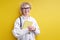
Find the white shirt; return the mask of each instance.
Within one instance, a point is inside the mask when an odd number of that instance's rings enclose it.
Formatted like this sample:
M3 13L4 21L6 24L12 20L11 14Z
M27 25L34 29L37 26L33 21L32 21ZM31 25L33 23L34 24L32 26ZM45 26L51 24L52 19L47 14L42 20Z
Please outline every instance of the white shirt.
M26 19L24 18L26 17L22 16L21 17L22 27L25 20L26 20L33 22L31 23L33 23L32 27L33 26L37 29L33 32L30 32L30 34L28 34L29 30L28 32L28 28L24 29L21 29L20 26L20 18L17 18L14 24L14 29L12 31L13 35L19 40L35 40L35 36L39 34L40 34L40 30L38 25L36 21L33 17L30 16Z

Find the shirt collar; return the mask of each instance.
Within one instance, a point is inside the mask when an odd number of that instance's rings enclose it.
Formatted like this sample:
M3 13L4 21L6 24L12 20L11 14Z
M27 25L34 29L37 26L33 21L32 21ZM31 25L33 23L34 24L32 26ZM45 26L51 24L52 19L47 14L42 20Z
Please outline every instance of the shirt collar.
M26 19L26 18L23 14L22 17L24 19ZM31 17L29 16L27 19L28 19Z

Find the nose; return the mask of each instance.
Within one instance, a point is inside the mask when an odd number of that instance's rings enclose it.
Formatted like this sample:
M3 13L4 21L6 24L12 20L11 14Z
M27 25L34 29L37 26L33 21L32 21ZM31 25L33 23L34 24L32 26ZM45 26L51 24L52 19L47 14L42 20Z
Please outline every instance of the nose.
M27 11L29 10L25 9L25 13L29 12Z

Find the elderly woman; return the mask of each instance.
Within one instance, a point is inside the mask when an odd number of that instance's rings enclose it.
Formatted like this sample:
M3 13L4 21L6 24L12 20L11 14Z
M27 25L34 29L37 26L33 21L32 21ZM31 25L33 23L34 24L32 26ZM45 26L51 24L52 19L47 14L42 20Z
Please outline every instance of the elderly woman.
M22 16L21 16L17 18L14 24L14 29L12 31L13 35L19 40L35 40L35 36L39 34L40 34L39 26L38 25L35 19L28 14L30 14L31 6L29 3L25 2L23 4L22 2L21 8ZM29 21L32 22L32 25L28 25L27 23L28 27L24 28L24 25L23 27L25 21Z

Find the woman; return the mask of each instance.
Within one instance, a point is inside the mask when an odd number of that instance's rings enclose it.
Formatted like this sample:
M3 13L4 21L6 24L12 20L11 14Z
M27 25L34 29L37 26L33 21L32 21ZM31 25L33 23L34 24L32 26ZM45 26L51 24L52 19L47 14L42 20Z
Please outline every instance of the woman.
M25 2L23 4L22 2L21 8L22 16L17 18L15 22L13 31L12 31L14 36L19 40L35 40L35 36L39 34L40 32L39 27L35 19L28 14L30 14L31 6L29 3ZM24 25L23 27L25 21L27 21L25 20L32 22L32 25L31 25L26 24L29 26L24 29Z

